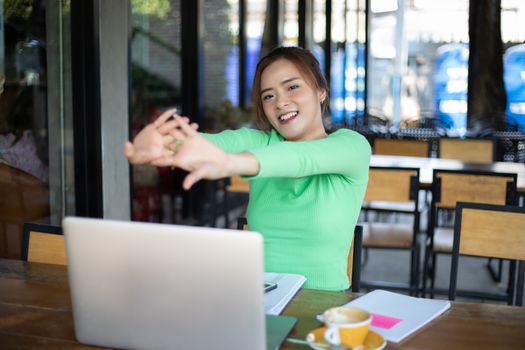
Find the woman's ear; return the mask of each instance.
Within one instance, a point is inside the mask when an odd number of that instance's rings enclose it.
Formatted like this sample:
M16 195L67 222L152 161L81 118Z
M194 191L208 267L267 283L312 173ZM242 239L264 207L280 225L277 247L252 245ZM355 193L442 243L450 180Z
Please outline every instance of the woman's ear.
M321 103L324 102L327 97L327 93L326 90L322 89L320 89L318 93L318 97Z

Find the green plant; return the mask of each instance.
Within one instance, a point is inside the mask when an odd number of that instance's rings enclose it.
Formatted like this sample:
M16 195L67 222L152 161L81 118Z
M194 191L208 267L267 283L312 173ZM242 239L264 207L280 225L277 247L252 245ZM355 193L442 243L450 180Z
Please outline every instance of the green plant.
M209 110L205 113L205 117L207 120L207 125L209 129L213 129L213 131L221 131L227 129L235 129L241 127L254 121L254 117L253 108L250 106L244 109L234 105L230 100L224 100L216 109Z

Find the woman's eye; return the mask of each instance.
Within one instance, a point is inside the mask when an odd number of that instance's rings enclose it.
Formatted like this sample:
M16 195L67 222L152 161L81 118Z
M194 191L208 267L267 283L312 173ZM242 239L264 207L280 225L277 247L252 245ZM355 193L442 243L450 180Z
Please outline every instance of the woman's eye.
M294 90L300 87L299 86L298 84L294 84L294 85L289 86L289 90Z
M272 95L264 95L262 98L263 102L264 101L268 100L272 98Z

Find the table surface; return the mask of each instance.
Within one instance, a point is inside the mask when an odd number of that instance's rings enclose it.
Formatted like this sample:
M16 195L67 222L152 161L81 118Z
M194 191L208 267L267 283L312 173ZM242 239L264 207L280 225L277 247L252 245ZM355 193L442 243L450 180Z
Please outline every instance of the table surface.
M385 167L393 166L406 167L415 167L420 168L420 181L423 186L430 186L432 183L433 169L452 170L474 170L501 173L513 173L517 174L517 187L519 192L525 192L525 164L521 163L507 162L496 162L488 164L463 162L463 161L447 159L400 156L372 155L370 163L370 166Z
M0 260L0 349L95 349L75 341L66 267L9 260ZM387 345L387 349L491 349L521 349L525 343L525 308L502 305L453 302L450 310L400 343ZM284 314L297 317L298 321L290 336L303 339L310 330L321 325L315 319L315 315L330 307L344 304L359 295L340 292L324 292L304 289L300 291L288 307L284 310ZM308 349L305 345L285 343L281 349Z

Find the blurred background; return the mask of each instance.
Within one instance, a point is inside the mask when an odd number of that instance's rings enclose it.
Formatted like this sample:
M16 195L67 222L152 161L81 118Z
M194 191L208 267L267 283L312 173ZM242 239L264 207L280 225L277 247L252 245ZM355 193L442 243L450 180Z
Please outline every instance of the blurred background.
M276 45L301 46L310 49L318 59L330 83L330 109L324 120L331 131L346 126L364 134L370 140L379 137L436 138L443 137L496 138L498 160L525 163L525 2L518 0L244 0L0 0L0 257L18 257L22 223L30 221L58 224L66 214L157 222L221 226L231 225L225 214L246 203L246 194L227 194L228 180L202 182L188 193L181 190L182 171L148 166L129 166L122 154L122 143L167 108L175 106L208 132L253 125L254 116L250 94L256 61Z

